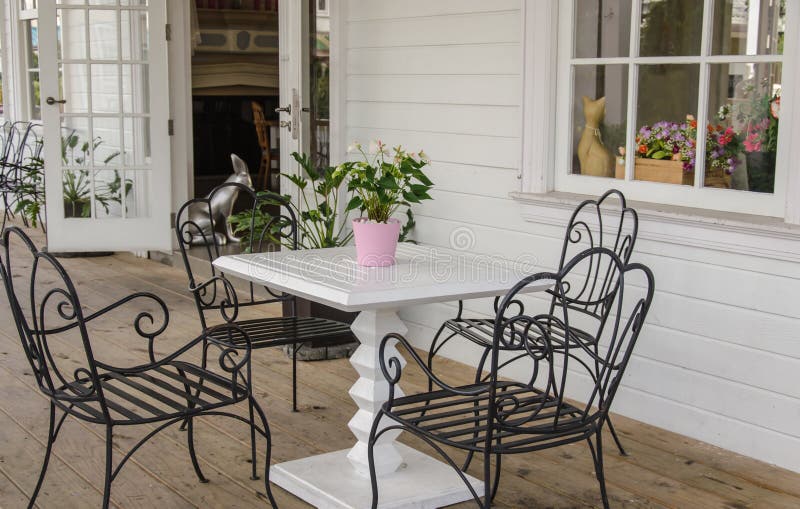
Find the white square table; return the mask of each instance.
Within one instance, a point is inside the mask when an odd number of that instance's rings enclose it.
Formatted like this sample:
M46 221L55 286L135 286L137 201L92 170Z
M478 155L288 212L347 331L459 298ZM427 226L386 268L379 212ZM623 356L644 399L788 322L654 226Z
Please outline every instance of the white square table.
M402 243L398 246L397 264L387 267L368 268L356 265L353 247L221 256L213 264L224 273L346 311L359 313L351 328L361 344L349 360L360 376L349 392L359 409L348 424L357 441L352 448L281 463L271 467L270 478L274 483L317 507L359 509L370 507L371 497L367 453L368 440L374 417L388 398L389 386L379 367L379 345L385 334L392 332L404 334L408 331L396 312L401 308L410 305L503 295L521 279L535 271L533 262L521 260L514 263L497 258L475 255L461 251ZM375 447L376 471L379 477L379 508L435 508L468 500L472 497L465 484L448 465L396 441L400 431L386 432ZM526 292L543 291L551 285L549 281L528 285ZM482 481L467 476L478 493L482 493ZM385 355L402 358L393 345ZM391 421L385 417L381 424L388 425ZM396 387L397 396L403 393Z

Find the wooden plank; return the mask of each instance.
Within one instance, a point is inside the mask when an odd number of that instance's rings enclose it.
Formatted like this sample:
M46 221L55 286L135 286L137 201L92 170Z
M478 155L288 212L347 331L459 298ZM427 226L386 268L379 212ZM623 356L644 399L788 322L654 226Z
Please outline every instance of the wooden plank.
M347 75L432 75L477 74L518 75L520 68L521 48L518 43L498 43L494 44L462 45L431 47L363 48L348 50L347 67Z
M505 11L490 13L468 13L437 17L396 18L361 22L352 22L347 24L346 38L348 48L363 48L409 46L430 46L460 44L520 43L521 25L518 11Z
M347 79L347 101L394 102L428 104L464 104L479 105L520 106L521 80L518 75L412 75L408 76L398 75L349 75Z
M441 16L462 13L477 13L519 9L519 0L495 0L491 2L487 2L480 0L438 0L434 2L423 0L406 0L402 2L397 2L393 0L349 0L346 11L349 21L380 19L393 19L407 17L432 16Z
M25 507L37 481L44 456L45 446L36 437L31 434L33 430L22 427L10 417L5 409L0 406L0 441L3 445L0 481L0 507ZM48 507L79 508L88 505L99 507L102 497L98 490L77 473L59 457L51 457L46 477L35 504L40 507ZM36 429L37 434L47 435L47 408L43 401L35 401L43 418L44 430ZM0 380L6 381L5 377L0 372ZM15 395L11 387L11 392L8 396Z
M8 461L4 459L0 464L0 505L11 507L26 507L29 501L29 497L7 474L3 464ZM30 476L36 475L33 471Z

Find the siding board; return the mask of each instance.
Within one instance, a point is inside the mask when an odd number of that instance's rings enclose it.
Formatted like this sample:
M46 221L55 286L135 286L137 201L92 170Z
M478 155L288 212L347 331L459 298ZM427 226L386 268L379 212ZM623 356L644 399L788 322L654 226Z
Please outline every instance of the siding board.
M521 55L519 44L495 44L487 45L486 44L428 47L364 48L349 49L347 53L347 74L352 75L389 75L430 74L434 75L449 74L470 74L499 75L518 74Z

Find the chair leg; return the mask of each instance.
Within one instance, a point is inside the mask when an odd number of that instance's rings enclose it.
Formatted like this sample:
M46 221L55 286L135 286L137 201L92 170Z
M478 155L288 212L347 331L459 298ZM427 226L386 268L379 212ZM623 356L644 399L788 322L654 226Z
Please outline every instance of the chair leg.
M112 464L113 430L111 425L107 425L106 430L106 448L105 471L105 476L103 496L102 508L107 509L109 505L112 480Z
M292 412L298 412L297 401L297 352L299 348L296 342L293 346L292 361Z
M209 483L208 479L203 474L198 462L194 444L193 421L193 417L188 417L186 422L188 422L187 426L188 434L187 432L188 447L192 464L198 478L201 483Z
M501 462L502 454L495 454L495 470L494 483L492 489L491 496L491 500L493 501L497 493L499 486L501 471Z
M52 402L50 405L50 421L48 435L48 441L43 462L38 480L29 502L28 509L33 507L43 482L48 466L53 444L55 440L55 406Z
M249 416L250 424L251 446L251 463L252 469L251 476L251 480L258 480L259 478L257 471L256 444L256 436L254 416L255 402L251 394L249 401Z
M269 478L271 459L271 449L272 445L271 438L271 434L266 416L261 408L251 395L249 399L251 409L255 410L261 420L267 444L266 451L264 477L267 496L273 508L277 509L277 504L272 493Z
M481 507L488 509L491 505L492 497L492 486L491 463L491 454L489 450L486 450L483 455L484 457L484 500Z
M594 455L596 476L599 483L604 508L608 509L609 505L605 481L602 444L602 432L601 430L597 432L596 439L596 457Z
M607 418L606 421L610 432L612 436L619 451L620 455L625 456L629 455L623 447L615 429L612 422L611 422L610 418Z
M377 476L375 466L374 451L374 447L376 440L376 435L379 423L384 413L381 410L375 417L368 441L368 461L372 493L372 498L371 509L377 509L378 501L378 495Z
M488 355L492 349L486 348L477 367L475 379L475 384L480 383L482 377L481 377ZM469 451L461 469L462 471L466 472L474 456L474 451ZM473 437L477 438L479 431L475 430ZM477 417L480 411L476 410L473 414ZM479 428L479 422L476 421L475 427ZM475 407L479 406L479 402L474 402Z

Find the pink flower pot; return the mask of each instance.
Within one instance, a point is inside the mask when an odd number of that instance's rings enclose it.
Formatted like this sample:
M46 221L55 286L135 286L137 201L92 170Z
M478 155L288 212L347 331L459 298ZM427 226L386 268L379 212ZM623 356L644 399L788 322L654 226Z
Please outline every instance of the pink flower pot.
M389 219L387 223L372 223L366 218L355 218L352 223L357 255L357 264L364 266L376 267L393 265L396 261L395 256L401 225L400 221L396 219Z

